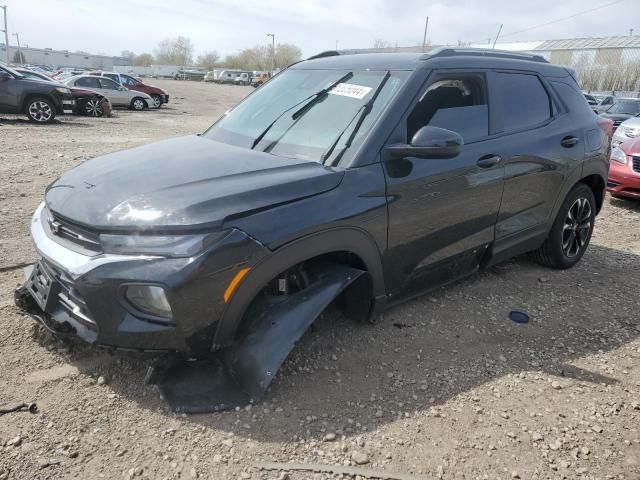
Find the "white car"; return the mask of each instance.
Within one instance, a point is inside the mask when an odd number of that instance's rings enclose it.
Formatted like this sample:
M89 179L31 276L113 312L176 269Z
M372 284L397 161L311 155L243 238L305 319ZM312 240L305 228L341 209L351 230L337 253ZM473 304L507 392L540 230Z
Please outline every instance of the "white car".
M636 116L637 117L632 117L622 122L616 130L613 137L612 141L612 145L616 146L622 143L640 136L640 117Z
M65 80L61 82L70 87L76 87L94 91L108 98L114 107L124 107L138 111L153 107L155 103L153 98L145 93L128 89L118 84L114 81L108 78L89 75L80 75Z

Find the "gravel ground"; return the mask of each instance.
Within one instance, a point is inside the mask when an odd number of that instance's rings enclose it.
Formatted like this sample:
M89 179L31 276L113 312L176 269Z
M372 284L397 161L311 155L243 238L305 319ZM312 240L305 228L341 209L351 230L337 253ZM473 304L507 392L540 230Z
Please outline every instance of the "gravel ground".
M4 219L0 239L0 404L37 400L39 414L15 413L0 416L0 480L41 478L232 479L301 479L344 478L333 473L261 471L254 466L261 461L312 463L382 470L432 479L640 479L640 295L640 204L607 198L588 251L581 263L570 271L549 271L522 257L388 311L375 325L354 324L332 311L325 313L297 347L262 403L251 408L218 414L185 416L169 413L154 387L142 384L148 358L112 356L83 346L69 346L52 339L13 306L12 290L23 278L18 265L32 261L35 254L28 237L29 216L41 200L45 186L70 167L98 155L165 138L199 132L249 92L249 88L185 82L156 81L172 93L172 103L158 111L140 112L119 111L110 119L67 118L51 126L32 126L18 117L0 117L0 179L0 213ZM512 324L507 312L517 308L530 312L530 324Z

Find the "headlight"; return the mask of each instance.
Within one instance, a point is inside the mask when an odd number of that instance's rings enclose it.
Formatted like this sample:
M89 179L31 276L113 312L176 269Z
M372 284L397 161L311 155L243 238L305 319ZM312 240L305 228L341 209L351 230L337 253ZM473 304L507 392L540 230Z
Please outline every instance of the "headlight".
M166 318L171 318L172 311L163 287L156 285L126 285L125 296L128 302L141 312L155 316Z
M158 255L172 257L189 257L197 254L228 234L228 231L210 234L180 235L164 235L160 236L152 235L123 235L101 234L100 241L103 251L106 253L130 255L141 254Z
M615 147L612 151L611 156L611 160L615 161L619 163L626 164L627 160L625 152L620 148L619 147Z
M55 90L60 93L67 94L69 94L71 92L70 89L62 87L55 87Z

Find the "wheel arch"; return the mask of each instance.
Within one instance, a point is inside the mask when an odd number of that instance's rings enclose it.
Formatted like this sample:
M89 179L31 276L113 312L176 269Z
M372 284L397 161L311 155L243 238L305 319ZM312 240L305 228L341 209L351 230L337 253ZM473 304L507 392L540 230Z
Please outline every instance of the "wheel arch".
M370 286L371 306L370 315L374 314L381 308L385 294L384 277L381 256L376 244L369 234L360 229L351 227L339 227L308 235L283 245L253 266L231 298L219 322L213 342L215 349L228 345L233 341L247 309L258 293L273 279L283 272L303 262L319 259L329 259L367 270L371 281Z
M606 183L602 176L598 174L591 174L581 179L580 182L585 184L590 187L594 195L596 202L596 215L600 212L604 202Z
M50 94L44 93L29 93L25 95L25 96L22 102L22 112L27 113L27 107L30 101L37 98L42 98L47 100L51 102L55 111L57 109L57 105L54 98Z

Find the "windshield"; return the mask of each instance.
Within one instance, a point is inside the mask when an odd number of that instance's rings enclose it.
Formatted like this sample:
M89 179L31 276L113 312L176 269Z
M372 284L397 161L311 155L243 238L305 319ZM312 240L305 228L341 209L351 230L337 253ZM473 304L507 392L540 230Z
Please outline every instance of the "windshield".
M300 108L291 109L297 104L304 105L304 100L333 84L350 72L346 70L311 70L293 69L280 73L241 103L209 129L203 136L219 141L251 149L255 140L268 129L266 134L256 146L256 150L266 150L275 155L321 162L329 159L324 156L340 136L340 141L332 151L335 157L344 147L352 130L357 124L357 117L382 83L387 71L354 71L350 78L337 86L313 105L302 115L291 116ZM352 141L353 145L369 131L376 120L403 84L410 72L393 71L376 98L371 110L362 123ZM293 110L282 115L288 108ZM267 129L276 120L272 127Z
M640 101L621 101L616 103L608 109L607 113L616 113L623 114L636 115L640 113Z

